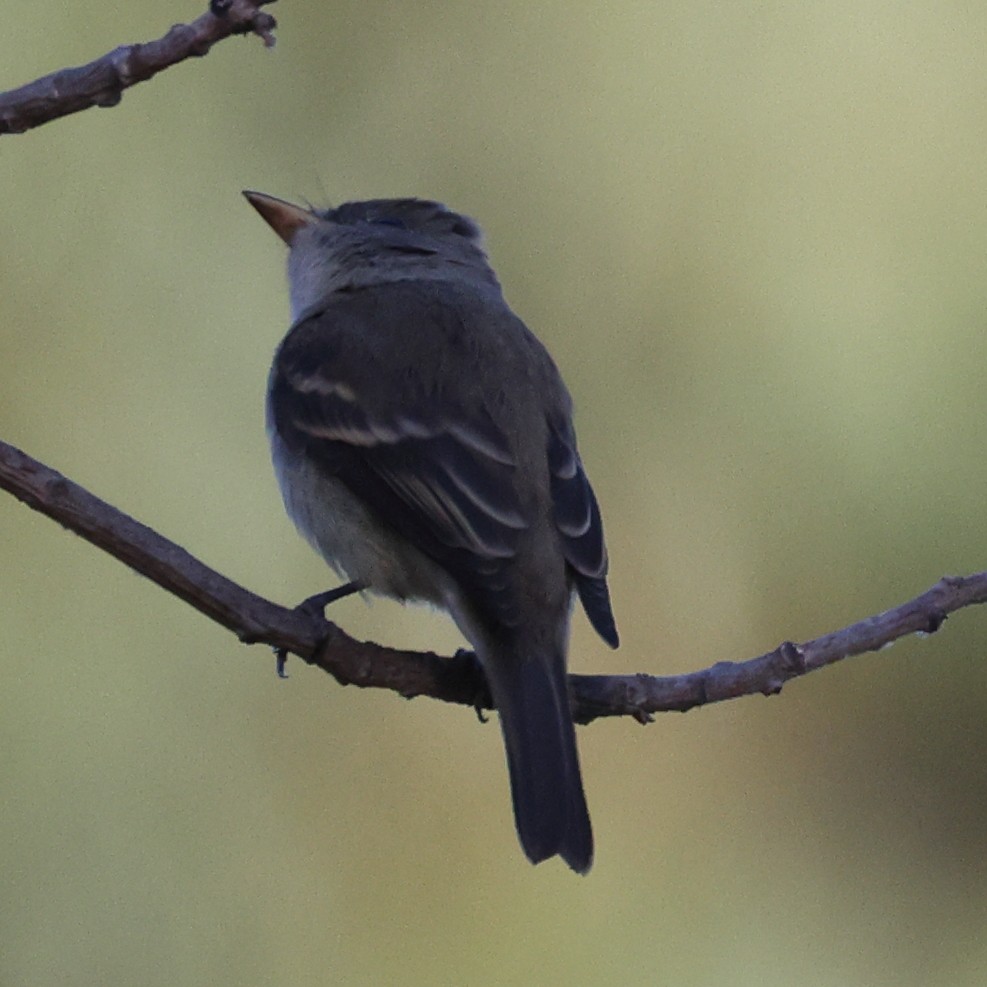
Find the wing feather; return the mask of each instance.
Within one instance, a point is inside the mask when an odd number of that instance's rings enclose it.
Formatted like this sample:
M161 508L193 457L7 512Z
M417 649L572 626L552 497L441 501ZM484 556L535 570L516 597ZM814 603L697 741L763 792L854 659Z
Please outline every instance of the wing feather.
M584 609L595 630L611 647L618 647L619 639L612 611L606 579L608 561L599 506L579 457L571 425L567 421L554 424L549 433L548 458L556 526L562 536L564 555L573 572L575 585Z

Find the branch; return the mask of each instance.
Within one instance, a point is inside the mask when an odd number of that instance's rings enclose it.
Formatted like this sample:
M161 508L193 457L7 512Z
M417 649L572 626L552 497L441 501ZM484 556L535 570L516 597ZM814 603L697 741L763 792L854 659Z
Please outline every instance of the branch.
M96 105L104 107L116 106L121 100L124 90L189 57L205 55L216 42L235 34L257 33L269 48L274 45L275 18L258 9L276 0L210 0L210 10L190 24L175 25L162 38L148 43L121 46L87 65L58 71L19 88L0 94L0 134L20 133L58 118Z
M201 563L183 549L12 446L0 441L0 487L130 566L249 643L265 643L282 652L291 652L335 677L339 683L392 690L408 698L423 696L479 708L492 708L482 674L472 654L461 652L452 658L388 648L352 638L334 624L305 610L285 608L259 597ZM949 614L969 605L987 602L987 571L964 577L944 577L927 592L900 606L800 645L786 642L773 651L744 662L721 662L694 673L663 677L646 675L570 676L575 721L586 724L599 717L628 715L646 724L656 712L678 711L751 694L777 695L785 682L854 655L877 650L910 633L935 633Z

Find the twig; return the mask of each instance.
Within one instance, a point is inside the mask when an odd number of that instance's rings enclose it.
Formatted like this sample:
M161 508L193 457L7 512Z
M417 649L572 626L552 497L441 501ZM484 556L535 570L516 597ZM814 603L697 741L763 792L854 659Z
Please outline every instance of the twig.
M190 57L205 55L216 42L235 34L256 33L269 48L274 45L275 18L259 9L276 0L212 0L209 11L190 24L175 25L160 39L147 43L121 46L84 66L60 70L21 87L0 94L0 134L20 133L50 121L93 106L111 107L119 104L124 89L150 78L162 70Z
M181 548L14 447L0 441L0 487L122 561L250 643L263 643L296 655L334 676L342 684L390 689L406 697L424 696L480 708L491 708L484 682L474 658L465 652L448 659L435 654L395 650L352 638L334 624L302 610L287 609L261 598L204 565ZM787 681L854 655L878 650L906 634L936 632L948 614L969 605L987 602L987 571L964 577L944 577L931 589L907 603L801 645L786 642L773 651L744 662L721 662L702 670L678 676L658 677L648 675L570 676L574 719L582 724L606 716L628 715L645 724L657 712L687 709L751 694L776 695Z

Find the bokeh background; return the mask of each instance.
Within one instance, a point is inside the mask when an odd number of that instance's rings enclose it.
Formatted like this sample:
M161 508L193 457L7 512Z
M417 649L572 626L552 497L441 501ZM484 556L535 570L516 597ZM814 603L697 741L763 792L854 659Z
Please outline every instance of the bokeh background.
M578 671L682 672L820 634L913 597L941 576L987 568L987 98L987 10L968 4L644 2L364 3L280 3L277 50L237 38L126 93L123 102L0 140L0 433L254 590L288 604L327 586L326 571L283 516L261 422L265 372L288 320L281 245L238 195L244 186L318 203L393 194L434 196L480 219L509 300L557 356L577 401L582 450L605 512L622 649L610 654L577 617L571 665ZM963 610L930 640L911 639L791 684L778 699L752 698L661 718L651 727L604 721L579 732L599 851L593 874L580 880L556 861L531 869L515 844L499 732L463 709L343 688L296 661L282 683L267 652L250 648L72 535L3 495L0 499L0 984L23 984L850 985L979 985L987 981L987 614ZM198 16L196 3L102 5L6 0L0 86L8 88ZM446 619L424 611L349 599L333 614L351 633L387 643L449 651L461 643Z

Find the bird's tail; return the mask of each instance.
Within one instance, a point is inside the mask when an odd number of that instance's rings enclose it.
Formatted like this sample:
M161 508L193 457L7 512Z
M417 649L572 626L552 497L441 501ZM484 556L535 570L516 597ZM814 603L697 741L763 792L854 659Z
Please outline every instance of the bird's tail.
M516 826L521 845L533 864L559 854L574 871L585 874L592 864L593 844L591 825L582 785L563 657L529 656L511 649L497 650L493 654L480 656L499 715L506 749Z

